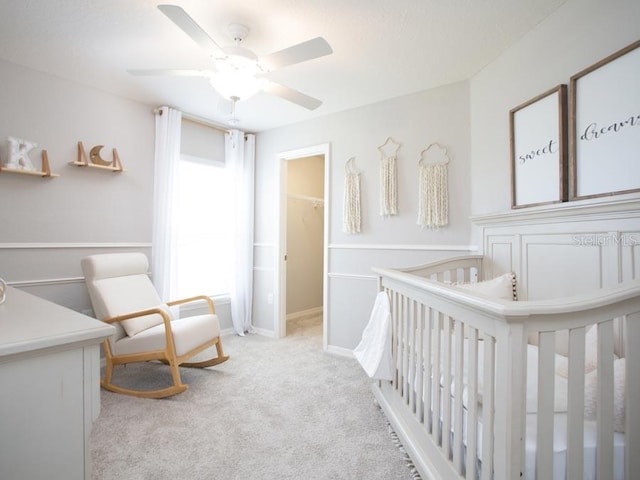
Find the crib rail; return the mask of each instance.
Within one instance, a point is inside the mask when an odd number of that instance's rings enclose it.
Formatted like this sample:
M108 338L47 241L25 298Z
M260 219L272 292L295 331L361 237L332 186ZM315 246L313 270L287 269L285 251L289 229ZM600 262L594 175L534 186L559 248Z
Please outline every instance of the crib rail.
M618 478L621 472L640 472L640 459L629 453L640 450L640 380L638 346L640 339L640 281L589 295L548 301L508 302L473 294L442 283L447 280L482 278L482 257L472 256L401 271L375 268L380 280L380 288L389 295L392 317L392 353L396 376L391 382L376 382L373 391L423 478L512 479L531 478L552 479L562 472L562 478L584 478L584 466L593 460L585 457L585 402L585 345L588 328L597 324L597 378L595 426L596 446L595 466L597 478ZM625 420L623 434L615 432L614 411L616 406L614 388L615 331L624 330L626 367ZM568 344L566 403L561 419L557 414L555 380L558 360L555 352L560 332L565 332ZM537 378L532 378L527 364L532 348L529 344L531 338L535 339ZM554 447L560 430L567 443L564 460L558 460ZM614 439L624 441L622 465L614 448ZM530 402L532 383L542 386L535 391Z

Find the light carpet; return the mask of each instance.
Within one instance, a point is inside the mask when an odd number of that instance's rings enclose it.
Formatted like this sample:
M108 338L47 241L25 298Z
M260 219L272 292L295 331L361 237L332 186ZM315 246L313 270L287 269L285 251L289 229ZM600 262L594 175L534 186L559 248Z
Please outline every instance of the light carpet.
M289 324L287 338L276 340L256 335L223 337L223 345L231 360L209 369L181 369L183 381L189 385L187 392L164 399L143 399L101 391L101 414L93 426L90 441L93 480L160 480L167 479L186 480L349 479L410 480L414 478L403 452L395 445L386 420L374 401L369 379L354 359L322 352L322 327L318 317L308 317ZM121 383L147 388L157 388L171 383L168 367L154 362L117 368L115 376Z

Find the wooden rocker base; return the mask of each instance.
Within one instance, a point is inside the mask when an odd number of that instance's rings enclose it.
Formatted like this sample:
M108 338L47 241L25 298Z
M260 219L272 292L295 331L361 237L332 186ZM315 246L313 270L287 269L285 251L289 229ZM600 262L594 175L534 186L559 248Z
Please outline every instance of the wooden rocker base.
M144 398L163 398L181 393L188 389L188 385L183 384L175 385L162 389L145 391L146 390L135 390L117 386L112 383L108 383L104 380L101 381L101 386L107 390L117 393Z
M194 368L204 368L217 365L226 361L231 357L227 356L216 357L211 359L199 362L186 362L179 365L183 367Z
M111 378L113 374L113 370L109 369L105 378L101 380L101 386L107 390L117 393L144 398L162 398L175 395L183 392L188 389L188 385L182 383L180 376L179 367L198 368L204 368L217 365L226 361L230 358L227 354L222 356L216 357L200 362L187 362L171 367L172 375L174 379L174 385L163 389L153 390L140 390L130 389L118 386L111 382ZM172 365L167 359L159 359L159 361L167 365Z

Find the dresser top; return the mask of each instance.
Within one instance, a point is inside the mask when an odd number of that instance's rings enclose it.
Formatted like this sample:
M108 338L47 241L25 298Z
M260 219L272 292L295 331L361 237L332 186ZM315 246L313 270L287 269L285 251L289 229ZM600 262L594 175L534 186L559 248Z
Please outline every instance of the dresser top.
M16 354L76 343L98 343L115 332L114 327L80 313L30 294L16 288L6 287L6 302L0 305L0 358Z

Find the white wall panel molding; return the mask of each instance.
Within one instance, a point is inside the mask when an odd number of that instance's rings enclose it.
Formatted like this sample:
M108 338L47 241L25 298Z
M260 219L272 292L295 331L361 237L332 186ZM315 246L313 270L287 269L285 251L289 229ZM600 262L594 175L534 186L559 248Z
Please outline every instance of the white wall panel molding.
M151 242L2 242L0 246L0 276L11 285L75 310L81 311L89 307L89 303L80 264L81 259L89 254L125 251L136 251L149 254L151 250Z
M359 280L372 280L377 281L378 277L374 275L346 274L348 273L332 273L330 272L328 276L332 279L336 279Z
M131 242L101 243L31 243L27 242L19 243L0 243L0 250L3 249L119 249L124 248L128 249L133 248L151 248L152 244L149 242Z
M568 202L559 206L555 205L474 217L473 221L481 228L484 254L492 258L492 263L496 268L495 275L509 269L515 270L518 280L519 298L531 300L577 294L609 286L638 277L640 244L640 196L635 195L595 202Z
M254 266L253 268L253 272L254 271L271 272L275 270L274 269L273 267L266 267Z
M479 250L479 246L469 245L445 245L423 244L339 244L329 244L328 248L333 250L344 249L367 250L389 250L412 251L441 251L464 252L475 252Z
M640 217L640 195L636 194L622 195L618 198L605 200L597 199L562 203L503 212L472 216L471 220L475 224L482 227L546 223L559 223L616 219L632 219Z
M48 286L63 285L76 284L84 284L84 277L71 277L67 278L36 279L17 281L7 281L8 285L19 288L35 287Z

